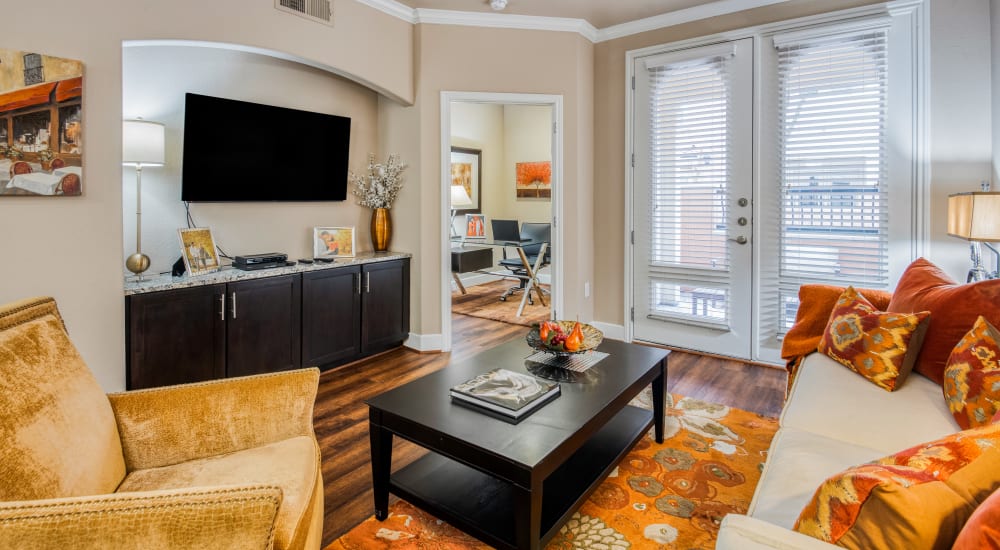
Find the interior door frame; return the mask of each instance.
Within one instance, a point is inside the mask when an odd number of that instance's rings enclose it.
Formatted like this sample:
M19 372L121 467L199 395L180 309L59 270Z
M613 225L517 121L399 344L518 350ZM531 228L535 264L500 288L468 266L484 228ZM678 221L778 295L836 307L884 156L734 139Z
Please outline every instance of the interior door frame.
M441 245L441 309L442 351L447 352L452 349L451 309L452 305L450 239L450 157L451 135L451 102L459 102L510 105L530 105L551 106L554 126L552 136L552 224L551 243L553 248L551 270L551 311L555 312L563 310L563 263L562 228L564 195L563 186L563 96L549 94L442 91L440 109L441 113L440 140L440 184L441 212L439 230L439 241Z

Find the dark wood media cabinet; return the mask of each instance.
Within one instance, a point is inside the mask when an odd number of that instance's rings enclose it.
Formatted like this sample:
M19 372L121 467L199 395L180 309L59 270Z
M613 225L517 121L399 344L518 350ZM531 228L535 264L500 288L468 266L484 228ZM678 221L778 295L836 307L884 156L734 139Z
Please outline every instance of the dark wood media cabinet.
M148 291L126 295L126 385L129 390L317 366L324 370L399 346L409 336L409 258L404 258L322 268L225 282L213 282L185 288Z

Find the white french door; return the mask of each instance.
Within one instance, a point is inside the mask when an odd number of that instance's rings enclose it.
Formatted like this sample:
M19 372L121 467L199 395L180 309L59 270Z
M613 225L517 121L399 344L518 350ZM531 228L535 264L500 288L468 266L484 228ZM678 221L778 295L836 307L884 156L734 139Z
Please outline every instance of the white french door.
M751 357L751 297L753 153L753 39L747 39L639 57L634 60L633 158L633 337L639 340L745 358Z

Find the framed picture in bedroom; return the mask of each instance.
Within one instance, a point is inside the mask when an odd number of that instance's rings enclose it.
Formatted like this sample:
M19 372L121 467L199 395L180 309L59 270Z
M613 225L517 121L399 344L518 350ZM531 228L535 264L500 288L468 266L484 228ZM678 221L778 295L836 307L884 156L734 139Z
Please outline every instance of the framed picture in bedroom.
M356 248L355 233L355 227L315 227L313 231L313 253L316 258L326 257L330 258L335 257L354 257Z
M212 234L210 228L178 228L178 233L182 251L182 257L188 273L192 276L198 276L218 271L220 266L219 259Z
M471 202L471 206L455 209L455 214L465 214L478 213L482 212L481 193L481 162L482 150L476 149L452 146L451 151L451 185L463 187Z

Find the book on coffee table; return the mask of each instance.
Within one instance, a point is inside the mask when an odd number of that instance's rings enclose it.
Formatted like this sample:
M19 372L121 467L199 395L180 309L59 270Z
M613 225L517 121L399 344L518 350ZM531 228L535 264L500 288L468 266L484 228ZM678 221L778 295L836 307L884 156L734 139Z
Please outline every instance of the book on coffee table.
M540 407L560 393L560 387L558 383L540 380L529 375L498 368L473 378L450 389L450 396L463 404L471 404L515 419L519 418Z

